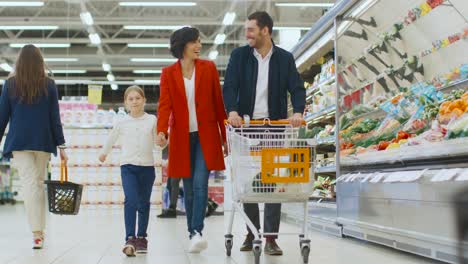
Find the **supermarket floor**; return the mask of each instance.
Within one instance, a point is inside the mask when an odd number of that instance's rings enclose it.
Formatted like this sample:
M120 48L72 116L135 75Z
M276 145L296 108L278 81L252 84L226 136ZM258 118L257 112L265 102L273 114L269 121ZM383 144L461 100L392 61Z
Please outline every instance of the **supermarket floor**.
M0 206L0 263L29 264L61 263L66 264L81 263L99 263L103 264L130 263L196 264L218 264L223 263L248 264L253 263L253 254L240 252L238 248L242 242L244 233L244 225L239 216L235 224L233 254L231 258L225 257L224 244L225 221L221 215L207 218L205 234L209 242L209 249L199 255L187 253L187 242L185 230L185 218L156 220L157 211L153 209L149 231L149 254L132 258L125 257L121 252L123 233L123 218L121 210L93 210L83 208L78 216L61 216L49 215L46 245L43 250L33 251L30 246L31 242L22 205L10 206ZM426 263L437 263L432 261L386 248L350 239L342 239L319 233L311 233L312 244L311 255L309 263L325 263L329 264L342 263L383 263L387 264ZM292 264L301 262L296 236L287 236L279 238L279 243L285 252L284 256L278 257L262 256L262 263L278 264L283 263ZM297 230L294 226L282 223L282 231L289 232Z

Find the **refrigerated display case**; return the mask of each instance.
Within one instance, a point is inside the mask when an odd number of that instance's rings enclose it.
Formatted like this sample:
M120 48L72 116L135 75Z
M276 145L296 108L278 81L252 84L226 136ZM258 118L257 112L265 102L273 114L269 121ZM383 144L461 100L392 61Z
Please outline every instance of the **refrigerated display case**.
M344 235L366 240L427 257L453 263L457 262L457 234L453 199L457 192L468 186L468 107L468 2L463 0L445 1L398 0L394 1L373 0L358 2L350 11L335 19L335 52L337 88L337 144L338 177L337 182L337 219Z
M342 236L341 227L337 222L337 210L335 185L338 166L336 158L336 86L334 50L334 17L345 12L357 1L353 0L344 0L338 2L313 25L310 30L293 49L292 52L296 60L296 65L301 76L305 82L306 94L306 109L304 115L307 125L307 130L301 135L305 138L315 138L318 145L314 172L315 176L314 192L309 200L309 228L338 236ZM284 220L293 223L297 223L303 218L303 210L301 206L291 204L283 205L282 216Z

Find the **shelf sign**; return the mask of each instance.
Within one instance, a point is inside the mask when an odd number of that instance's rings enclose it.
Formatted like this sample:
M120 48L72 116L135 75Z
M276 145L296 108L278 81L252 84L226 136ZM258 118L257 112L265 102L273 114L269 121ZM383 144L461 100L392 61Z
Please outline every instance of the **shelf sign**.
M101 85L88 85L88 103L98 105L102 103L102 90L103 86Z

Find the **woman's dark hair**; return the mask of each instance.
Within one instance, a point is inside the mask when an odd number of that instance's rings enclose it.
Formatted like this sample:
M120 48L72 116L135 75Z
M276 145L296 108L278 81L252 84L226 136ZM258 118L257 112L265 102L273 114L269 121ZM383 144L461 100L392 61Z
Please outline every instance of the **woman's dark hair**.
M182 59L183 55L184 49L187 43L196 41L199 37L199 30L195 28L189 27L184 27L182 28L177 30L172 33L170 37L170 51L172 55L178 59Z
M256 20L256 23L260 29L263 29L264 27L268 27L268 30L271 36L272 32L273 26L273 21L271 17L267 12L263 11L257 11L248 16L248 20Z
M15 69L11 76L14 80L15 94L23 103L30 104L34 103L39 96L47 95L47 78L45 70L45 65L43 57L39 49L33 45L29 44L22 48L16 61Z

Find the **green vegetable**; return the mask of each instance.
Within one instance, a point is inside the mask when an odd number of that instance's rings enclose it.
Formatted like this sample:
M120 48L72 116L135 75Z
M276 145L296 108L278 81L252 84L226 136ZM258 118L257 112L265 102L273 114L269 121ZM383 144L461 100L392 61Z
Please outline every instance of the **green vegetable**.
M463 89L459 89L457 90L453 90L450 94L446 95L446 100L449 101L453 101L461 98L462 96L465 92Z

